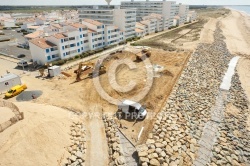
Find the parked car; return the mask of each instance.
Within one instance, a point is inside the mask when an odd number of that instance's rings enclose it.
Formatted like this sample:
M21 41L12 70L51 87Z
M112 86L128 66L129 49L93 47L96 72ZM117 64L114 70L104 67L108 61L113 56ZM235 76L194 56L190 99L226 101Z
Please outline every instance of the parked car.
M20 54L16 57L20 58L24 58L26 56L24 54Z
M21 60L16 64L20 67L27 67L28 66L28 62L25 60Z
M9 90L7 92L5 95L5 98L10 98L15 96L19 94L25 90L26 88L27 90L27 86L24 84L22 85L17 85L13 87Z
M128 100L124 100L123 102L118 105L118 110L122 112L123 115L125 115L125 119L129 117L131 119L138 119L142 120L146 118L147 113L146 109L140 104L136 102Z

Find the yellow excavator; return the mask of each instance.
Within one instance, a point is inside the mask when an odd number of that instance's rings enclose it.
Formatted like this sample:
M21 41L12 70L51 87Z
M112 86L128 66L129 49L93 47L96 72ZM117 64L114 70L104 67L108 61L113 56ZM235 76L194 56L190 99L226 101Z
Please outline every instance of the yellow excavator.
M88 77L93 77L96 75L93 73L97 73L95 68L94 63L90 62L88 63L79 63L78 69L73 72L76 73L76 82L82 81L81 80L81 78L80 78L82 74L88 75ZM99 71L98 75L100 75L106 73L106 67L102 65L101 65L99 69ZM99 65L98 63L97 65Z
M151 51L148 49L142 49L142 51L136 54L135 53L136 59L136 61L140 62L141 61L145 60L145 59L150 57L151 55Z

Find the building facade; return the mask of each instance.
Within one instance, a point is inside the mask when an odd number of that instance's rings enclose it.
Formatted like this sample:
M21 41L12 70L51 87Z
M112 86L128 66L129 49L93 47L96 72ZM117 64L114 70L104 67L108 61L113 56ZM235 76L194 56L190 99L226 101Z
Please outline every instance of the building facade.
M83 19L82 23L58 24L45 28L43 32L47 32L42 35L39 34L38 38L34 38L29 40L29 44L32 57L33 61L41 65L60 59L67 59L75 56L87 51L91 50L95 50L110 45L117 44L122 41L124 41L124 36L122 31L117 27L111 25L107 26L100 22L94 20L88 19ZM31 37L30 35L26 37Z
M110 6L105 5L101 6L82 6L84 7L78 9L79 18L80 22L85 19L92 19L101 22L106 25L111 25L116 26L121 30L124 32L124 37L125 39L130 38L135 36L135 32L136 14L136 10L134 9L122 9L121 10L119 6Z
M148 1L150 0L142 1L136 1L133 0L129 1L122 1L121 4L121 9L137 8L136 9L136 21L142 21L143 17L147 16L153 13L162 15L164 19L168 22L169 25L167 26L172 26L173 22L173 19L175 15L176 7L176 3L173 1L165 1L167 0L159 1Z

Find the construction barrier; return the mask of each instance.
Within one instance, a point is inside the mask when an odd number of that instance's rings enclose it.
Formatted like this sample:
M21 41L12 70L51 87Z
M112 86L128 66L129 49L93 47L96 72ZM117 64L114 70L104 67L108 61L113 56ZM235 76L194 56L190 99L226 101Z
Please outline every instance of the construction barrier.
M12 111L15 115L15 116L11 118L7 121L1 124L0 125L0 132L2 132L6 129L12 125L16 123L20 120L24 119L24 115L23 112L20 112L17 106L14 104L10 102L4 101L0 101L0 107L6 107L12 110Z

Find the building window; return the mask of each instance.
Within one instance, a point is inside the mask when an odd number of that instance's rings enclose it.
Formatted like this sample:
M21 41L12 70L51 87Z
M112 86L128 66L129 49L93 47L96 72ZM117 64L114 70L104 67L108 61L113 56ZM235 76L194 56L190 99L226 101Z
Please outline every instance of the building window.
M78 46L81 44L78 42L77 45Z
M64 54L63 52L63 56L66 56L65 52Z
M103 45L105 45L105 42L103 42Z
M74 44L70 44L70 47L74 47L75 45Z
M106 37L103 37L103 41L105 38Z
M61 39L61 43L63 43L63 39Z
M94 44L93 47L94 49Z
M104 25L102 25L102 28L104 28Z
M110 36L107 37L110 39Z
M83 41L81 41L81 44L83 44Z
M78 49L78 52L80 52L80 49Z
M92 33L92 36L94 36L94 33Z
M94 39L92 39L92 42L94 42Z
M103 30L103 35L105 33Z
M79 29L80 33L82 30L80 27Z
M49 49L46 49L46 53L49 53Z
M82 38L82 35L80 35L80 38Z
M53 55L52 54L52 58L55 58L57 56Z
M110 33L110 30L107 32Z
M62 46L62 50L64 50L64 46Z
M81 47L81 50L83 50L83 47Z
M50 61L51 59L51 57L49 56L47 56L47 60Z
M54 49L52 48L50 48L50 51L54 51Z

